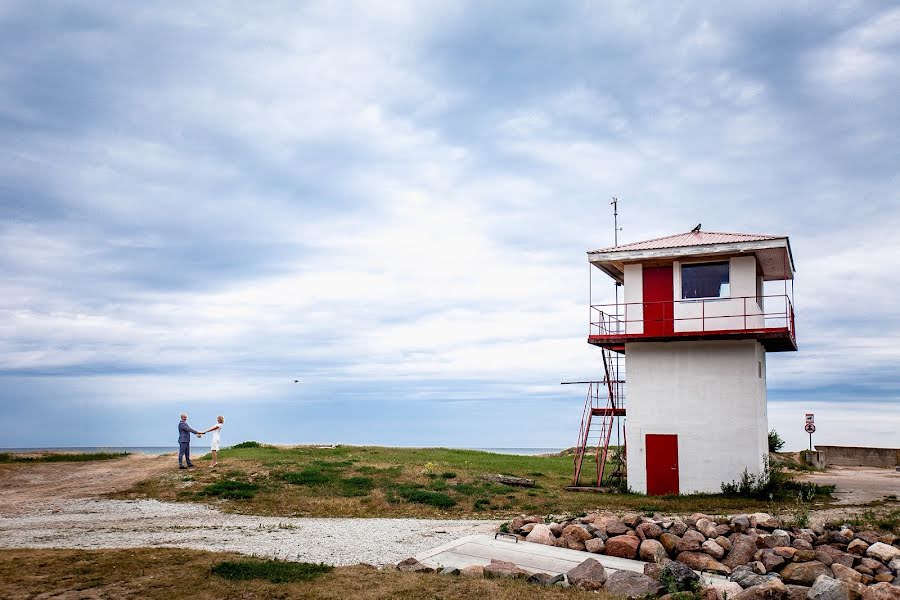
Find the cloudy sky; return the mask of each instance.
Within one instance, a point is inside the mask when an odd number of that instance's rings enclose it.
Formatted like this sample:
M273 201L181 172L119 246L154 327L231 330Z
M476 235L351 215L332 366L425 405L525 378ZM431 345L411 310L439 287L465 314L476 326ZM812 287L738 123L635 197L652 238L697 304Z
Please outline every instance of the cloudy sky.
M201 427L226 414L225 441L331 442L415 445L563 447L574 444L582 408L582 390L558 382L599 377L600 352L587 344L588 250L612 244L610 196L619 196L623 243L683 231L702 221L705 230L789 234L797 266L796 300L799 351L769 357L770 422L796 450L804 446L803 413L815 411L820 443L897 446L900 427L900 316L898 312L900 241L900 11L893 2L691 3L390 2L240 3L1 2L0 27L0 446L170 444L182 409ZM594 300L612 291L597 271Z

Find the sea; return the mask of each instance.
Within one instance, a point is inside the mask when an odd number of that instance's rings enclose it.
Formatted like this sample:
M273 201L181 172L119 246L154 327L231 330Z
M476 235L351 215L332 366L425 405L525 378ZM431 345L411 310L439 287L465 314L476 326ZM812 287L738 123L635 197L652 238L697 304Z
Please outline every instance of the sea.
M139 446L135 447L127 446L93 446L71 447L38 447L0 448L0 452L18 453L29 452L83 452L87 453L100 452L121 453L126 452L136 454L158 455L177 452L177 446ZM454 449L482 451L503 454L529 456L558 453L565 448L537 447L529 448L452 448ZM202 446L191 444L191 454L204 454L209 452L210 446Z

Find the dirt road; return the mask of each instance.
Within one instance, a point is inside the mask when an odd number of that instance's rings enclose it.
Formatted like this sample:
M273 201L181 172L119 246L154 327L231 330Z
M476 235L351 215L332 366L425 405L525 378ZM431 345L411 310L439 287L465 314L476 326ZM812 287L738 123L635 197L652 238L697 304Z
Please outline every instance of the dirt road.
M837 505L859 506L891 496L896 500L900 493L900 473L893 469L868 467L843 467L833 466L822 472L812 472L797 476L797 480L813 482L822 485L834 485L836 489L833 495Z
M131 488L136 483L148 479L174 467L175 459L170 455L156 456L135 454L120 459L66 463L0 464L0 515L5 516L28 513L58 500L91 498L106 494Z

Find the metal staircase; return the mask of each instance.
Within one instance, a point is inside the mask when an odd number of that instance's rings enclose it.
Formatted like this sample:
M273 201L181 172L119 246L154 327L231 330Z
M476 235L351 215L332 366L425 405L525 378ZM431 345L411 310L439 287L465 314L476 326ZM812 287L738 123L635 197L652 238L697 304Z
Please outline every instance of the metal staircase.
M625 414L625 363L624 348L621 353L603 347L604 377L602 381L585 382L589 385L574 457L575 468L573 486L579 486L585 457L589 452L593 452L596 469L596 487L601 487L605 481L607 485L614 483L616 479L623 480L625 476L624 420ZM614 431L617 435L618 448L611 454L610 446ZM613 467L611 473L604 479L607 464Z

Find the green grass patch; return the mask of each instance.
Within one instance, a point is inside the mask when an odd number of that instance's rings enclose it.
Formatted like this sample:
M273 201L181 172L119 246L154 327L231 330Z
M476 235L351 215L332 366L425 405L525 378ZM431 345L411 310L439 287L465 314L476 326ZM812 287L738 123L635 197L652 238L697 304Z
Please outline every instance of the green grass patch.
M56 452L54 453L48 453L35 456L21 455L13 453L0 453L0 463L44 463L67 462L83 462L109 460L122 458L128 455L128 452L104 452L82 453L72 453Z
M255 484L233 480L221 480L204 487L199 493L208 496L212 496L229 499L245 500L252 499L259 490L259 486Z
M398 495L409 502L434 506L440 508L449 508L456 505L456 501L446 493L425 490L414 486L399 486L396 491Z
M365 496L369 494L375 486L374 480L367 477L356 476L339 480L339 495L346 497L350 497Z
M224 561L213 566L210 572L226 579L237 580L261 579L276 583L284 583L300 581L309 581L332 571L333 567L323 564L296 562L270 561L261 562L257 561L246 560L242 561Z
M247 449L262 448L266 446L256 441L245 441L232 446L231 445L230 449Z
M339 477L336 473L320 468L308 468L298 472L285 472L280 475L281 479L289 483L296 485L319 486L334 483Z

